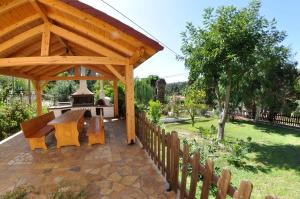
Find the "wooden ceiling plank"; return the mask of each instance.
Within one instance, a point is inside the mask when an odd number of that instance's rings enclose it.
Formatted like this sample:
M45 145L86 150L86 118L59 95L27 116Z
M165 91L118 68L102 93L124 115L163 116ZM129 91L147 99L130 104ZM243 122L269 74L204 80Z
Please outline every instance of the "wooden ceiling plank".
M123 83L125 83L125 77L120 74L113 66L109 64L105 64L105 65L118 79Z
M44 23L49 23L49 20L44 9L45 8L42 8L36 0L29 0L31 4L38 13L42 19L43 19Z
M103 43L127 55L128 56L132 56L133 54L133 52L127 48L102 35L98 33L97 33L91 29L90 29L78 24L79 23L74 22L54 13L49 13L49 18L51 18L53 20L57 21L62 24L77 30L78 31L93 38L94 39Z
M83 64L92 65L110 64L115 65L126 65L127 62L128 64L128 60L121 60L117 58L106 57L84 56L46 56L44 57L26 57L4 58L0 58L0 68L3 67L23 66L32 65L52 65L59 64L64 65L73 64L77 65L80 64L85 65Z
M54 76L66 71L74 67L73 65L62 66L60 65L61 66L51 67L50 68L45 70L41 73L37 74L40 76Z
M112 57L120 58L121 59L125 59L125 58L117 53L102 46L96 43L77 34L60 27L56 26L57 25L53 25L51 26L50 27L50 31L56 34L65 39L75 43L85 48L87 48L97 53L101 54L105 56Z
M37 79L35 77L24 74L19 72L12 69L6 69L2 68L4 69L0 69L0 74L3 75L17 77L28 79L35 80L33 79Z
M33 22L40 18L39 15L40 14L37 14L27 17L26 18L11 25L0 31L0 37L1 37L9 33L10 33L19 28L21 28L21 27L31 23L32 22Z
M15 0L13 1L8 4L4 5L0 7L0 15L1 15L6 12L10 10L26 3L27 3L27 0Z
M100 27L104 30L112 32L116 32L118 33L130 43L135 45L133 46L143 46L144 44L140 41L129 35L121 31L115 27L95 17L64 3L60 1L39 0L37 0L43 4L53 8L59 11L67 14L77 18L83 21L92 25L97 25L95 26Z
M45 25L39 25L27 31L16 36L11 39L7 40L7 41L2 43L0 46L0 53L2 53L11 48L20 44L25 41L42 33L44 26Z

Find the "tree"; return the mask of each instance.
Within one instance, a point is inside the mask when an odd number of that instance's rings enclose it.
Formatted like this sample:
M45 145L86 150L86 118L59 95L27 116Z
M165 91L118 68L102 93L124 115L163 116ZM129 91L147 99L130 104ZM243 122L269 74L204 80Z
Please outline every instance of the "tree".
M76 81L56 81L56 82L53 86L49 91L50 94L53 95L54 99L54 102L59 101L63 102L65 101L69 101L69 99L70 95L74 93L76 90L78 85L74 82Z
M205 96L205 92L202 90L198 90L197 87L196 87L192 85L187 88L185 93L184 106L190 116L192 122L192 126L194 126L195 121L195 117L197 114L197 112L202 110L206 108L206 105L204 104Z
M165 101L165 91L166 83L165 79L159 78L156 82L156 87L157 99L162 103L166 102Z
M144 79L135 79L134 86L135 97L135 101L139 104L142 104L143 106L147 106L149 101L154 98L153 93L154 95L154 91L149 82Z
M216 9L210 8L206 9L204 13L203 27L196 27L189 23L187 25L187 30L182 34L183 42L182 46L183 58L185 62L185 66L189 69L189 81L192 83L200 79L205 90L211 89L214 96L217 100L217 106L221 113L218 126L218 139L221 140L224 138L224 130L231 100L231 96L243 81L247 82L247 75L251 73L255 74L261 65L260 61L267 59L265 51L277 45L285 38L285 33L277 30L275 20L270 21L259 15L259 10L261 5L259 1L253 0L248 7L239 9L233 6L223 6Z
M149 116L151 121L156 124L159 123L161 116L161 105L160 101L156 100L157 101L150 100L149 103L149 107L148 112L147 110L148 116Z

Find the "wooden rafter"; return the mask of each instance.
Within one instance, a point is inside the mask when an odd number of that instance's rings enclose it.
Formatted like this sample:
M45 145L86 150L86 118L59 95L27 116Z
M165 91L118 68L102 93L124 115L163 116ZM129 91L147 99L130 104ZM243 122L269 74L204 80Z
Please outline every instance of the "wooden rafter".
M127 48L106 37L94 31L76 23L61 16L53 13L49 13L48 17L56 21L57 21L62 24L77 30L78 31L99 41L105 44L110 46L116 50L117 50L127 55L128 56L132 56L133 54L133 52Z
M125 83L125 79L112 65L108 64L104 65L119 79L122 83Z
M27 17L24 19L9 26L0 31L0 37L1 37L16 30L16 29L21 28L21 27L26 25L39 19L39 14L37 14Z
M120 65L124 65L129 62L127 61L129 60L121 60L117 58L106 57L84 56L47 56L43 57L25 57L5 58L1 58L0 61L0 68L3 67L23 66L34 65L52 65L59 64L63 65L74 64L85 64L90 65L109 64Z
M114 57L122 59L123 57L117 53L94 42L88 39L77 34L60 27L56 26L57 25L53 25L51 26L50 27L50 31L56 34L65 39L73 42L83 47L105 56L112 57Z
M43 19L44 23L49 23L49 20L46 14L45 13L44 9L42 8L36 0L29 0L31 4L41 17Z
M9 3L0 7L0 15L8 11L21 5L27 3L27 0L15 0L13 1L12 1Z
M42 33L44 26L45 25L40 25L38 26L33 28L10 39L0 45L0 53L2 53L9 49L22 43Z
M118 29L114 27L109 24L102 21L95 17L70 6L62 2L58 1L38 0L40 2L45 5L53 8L67 14L77 18L78 19L82 20L82 21L92 25L96 25L97 27L101 27L102 30L106 31L115 32L119 34L119 35L130 43L135 46L143 46L144 44L140 41L137 40L131 36L127 35L127 34L122 32ZM155 50L151 48L149 48L145 49L151 53L155 53Z
M13 69L7 68L1 68L0 70L0 74L10 76L18 77L28 79L35 79L35 77L33 76L28 75L21 73L18 71Z

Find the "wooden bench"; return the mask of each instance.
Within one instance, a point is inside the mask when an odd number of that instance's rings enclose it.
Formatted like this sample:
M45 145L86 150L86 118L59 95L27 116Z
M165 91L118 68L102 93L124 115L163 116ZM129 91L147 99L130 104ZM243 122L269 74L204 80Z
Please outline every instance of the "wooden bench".
M103 117L92 117L90 123L90 124L87 131L88 141L88 145L97 144L104 144L105 142L104 128L104 124Z
M54 130L54 126L47 125L47 123L54 119L55 119L54 112L49 112L49 113L36 117L30 120L24 121L26 122L21 123L21 127L25 137L29 140L29 144L32 151L36 148L40 148L47 149L47 147L45 143L45 137Z

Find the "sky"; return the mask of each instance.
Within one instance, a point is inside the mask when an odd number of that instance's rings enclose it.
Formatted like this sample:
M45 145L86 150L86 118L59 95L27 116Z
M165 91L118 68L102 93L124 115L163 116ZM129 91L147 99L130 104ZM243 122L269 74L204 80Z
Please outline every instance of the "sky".
M200 26L202 22L202 18L203 10L208 7L217 7L223 5L234 5L238 7L244 7L248 5L249 0L105 0L105 1L144 28L178 54L181 54L180 48L182 41L180 33L184 31L187 22L192 22L195 26ZM284 44L292 48L296 61L300 62L300 10L300 0L262 0L262 6L260 13L268 19L277 19L277 29L286 31L288 35ZM157 75L165 79L168 83L188 80L188 73L182 61L178 61L172 52L165 47L164 50L159 52L138 67L134 72L135 77L143 78L149 75ZM81 1L94 7L117 19L143 33L143 31L120 14L105 4L100 0L81 0Z

